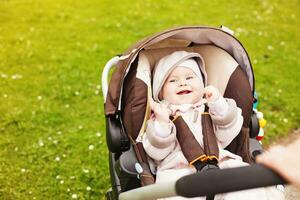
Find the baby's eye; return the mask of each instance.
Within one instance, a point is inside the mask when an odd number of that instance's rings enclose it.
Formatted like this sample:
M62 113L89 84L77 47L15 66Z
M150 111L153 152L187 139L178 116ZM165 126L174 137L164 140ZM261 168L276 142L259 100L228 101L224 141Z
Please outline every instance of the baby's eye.
M170 79L169 82L173 83L177 81L176 79Z
M187 80L193 79L195 77L191 76L187 76L186 79Z

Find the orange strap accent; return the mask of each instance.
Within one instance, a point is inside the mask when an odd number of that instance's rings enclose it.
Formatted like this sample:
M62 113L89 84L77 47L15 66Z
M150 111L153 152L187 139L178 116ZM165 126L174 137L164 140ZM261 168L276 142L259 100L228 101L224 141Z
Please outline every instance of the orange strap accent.
M199 157L190 162L189 165L190 166L194 163L199 160L202 162L206 162L208 160L212 160L216 159L218 162L218 158L215 156L211 156L203 155Z
M173 122L181 115L175 115L171 121Z
M205 161L210 160L214 160L215 158L218 162L218 158L215 156L207 156Z
M190 166L194 163L199 160L202 161L203 161L203 159L207 160L206 159L207 156L205 154L195 159L189 163L189 167Z
M204 112L200 114L204 115L206 114L209 115L209 113L208 112Z

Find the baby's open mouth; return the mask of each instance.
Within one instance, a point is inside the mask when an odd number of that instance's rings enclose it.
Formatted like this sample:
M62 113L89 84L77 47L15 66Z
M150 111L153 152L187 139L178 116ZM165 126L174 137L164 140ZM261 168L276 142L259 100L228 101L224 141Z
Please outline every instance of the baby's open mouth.
M191 93L191 91L189 90L184 90L180 91L176 94L178 95L182 95Z

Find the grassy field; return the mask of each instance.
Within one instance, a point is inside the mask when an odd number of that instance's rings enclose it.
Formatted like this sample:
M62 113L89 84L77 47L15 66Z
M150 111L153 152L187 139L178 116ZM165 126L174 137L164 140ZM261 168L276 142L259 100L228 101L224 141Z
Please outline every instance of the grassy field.
M206 25L213 26L226 25L235 31L237 36L246 48L252 61L256 77L256 87L260 100L259 109L264 112L267 123L265 142L268 143L280 137L285 137L294 129L299 128L300 119L299 114L299 69L300 45L299 38L300 26L299 15L300 5L298 0L291 0L284 3L278 0L230 1L220 0L202 1L167 1L163 0L143 1L113 1L95 0L83 1L61 0L0 0L0 199L102 199L109 186L109 179L103 108L100 80L101 70L108 59L126 50L131 44L144 37L167 28L183 25Z

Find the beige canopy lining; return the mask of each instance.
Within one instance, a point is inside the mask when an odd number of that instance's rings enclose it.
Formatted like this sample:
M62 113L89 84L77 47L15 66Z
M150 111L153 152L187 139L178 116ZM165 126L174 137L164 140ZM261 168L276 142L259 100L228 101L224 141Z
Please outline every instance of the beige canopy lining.
M239 64L247 74L252 91L254 86L253 79L254 79L251 66L247 53L239 41L237 40L231 35L219 29L203 27L196 29L185 29L174 31L169 32L162 35L154 39L145 46L145 49L150 49L162 47L181 47L189 45L192 42L198 44L212 44L223 49L227 52L234 57L234 58Z

